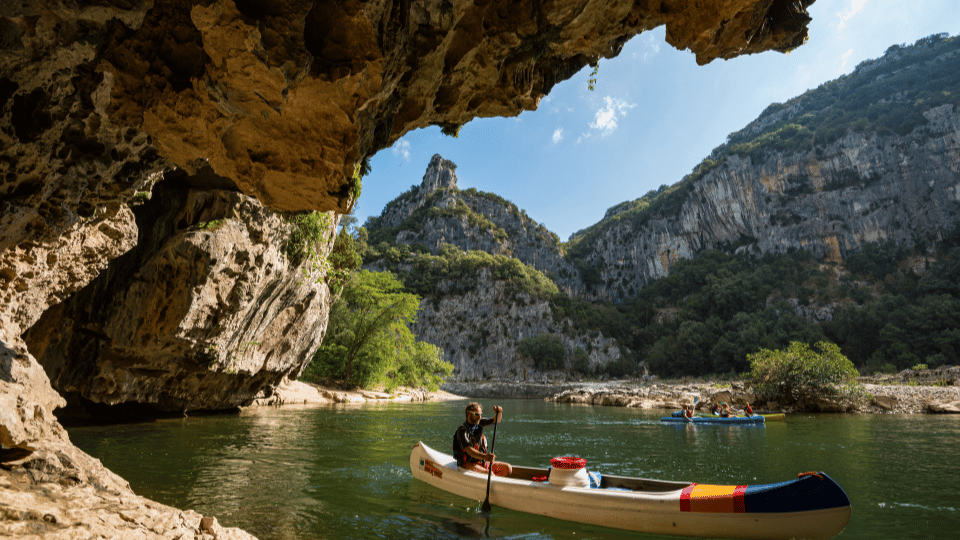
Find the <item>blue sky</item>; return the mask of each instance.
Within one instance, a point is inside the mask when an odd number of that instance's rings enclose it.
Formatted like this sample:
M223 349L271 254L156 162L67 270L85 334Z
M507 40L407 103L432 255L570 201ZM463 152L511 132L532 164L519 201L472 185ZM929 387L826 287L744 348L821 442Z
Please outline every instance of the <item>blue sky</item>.
M693 53L676 50L665 41L662 27L631 39L617 58L600 60L595 91L588 90L589 67L554 88L537 109L511 118L475 119L463 127L458 138L446 137L435 127L412 132L371 158L372 172L364 178L362 194L354 213L361 224L382 212L385 205L412 185L419 185L431 156L439 154L457 164L458 187L495 193L511 201L565 242L572 233L598 222L610 206L640 197L652 189L678 182L731 133L743 128L771 103L785 101L851 71L864 60L880 57L892 44L909 44L934 33L960 34L960 5L954 0L817 0L808 10L812 18L809 42L787 55L770 52L697 66Z

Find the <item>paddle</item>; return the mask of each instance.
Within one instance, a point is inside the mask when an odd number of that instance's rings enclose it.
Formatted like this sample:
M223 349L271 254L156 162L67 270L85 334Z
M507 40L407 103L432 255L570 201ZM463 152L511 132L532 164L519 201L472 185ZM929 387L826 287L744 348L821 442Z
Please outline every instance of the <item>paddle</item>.
M488 478L486 492L486 497L482 505L482 510L485 512L490 512L491 508L489 500L490 490L492 471L494 464L493 460L491 461L488 472ZM496 436L497 427L498 421L494 425L494 430L493 437L491 442L491 446L490 453L493 454L494 452ZM495 416L496 419L496 413Z

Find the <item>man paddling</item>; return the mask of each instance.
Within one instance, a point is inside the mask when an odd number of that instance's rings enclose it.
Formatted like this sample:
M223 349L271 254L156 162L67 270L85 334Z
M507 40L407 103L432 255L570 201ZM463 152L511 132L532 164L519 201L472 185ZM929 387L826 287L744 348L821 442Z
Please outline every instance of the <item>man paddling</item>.
M483 427L498 423L502 420L502 407L498 406L494 407L495 416L490 418L482 418L482 407L479 403L471 402L465 407L466 421L457 430L453 439L453 454L457 461L458 467L484 472L488 470L489 463L493 463L492 472L498 476L508 476L512 471L512 467L509 463L495 461L495 455L487 452L486 438L483 434Z

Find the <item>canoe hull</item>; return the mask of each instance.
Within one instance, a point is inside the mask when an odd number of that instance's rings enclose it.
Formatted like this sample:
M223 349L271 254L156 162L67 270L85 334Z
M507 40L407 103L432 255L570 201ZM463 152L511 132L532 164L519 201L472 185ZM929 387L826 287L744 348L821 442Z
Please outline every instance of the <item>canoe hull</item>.
M680 417L663 417L659 420L663 422L674 423L711 424L744 425L763 425L766 419L762 416L756 415L749 417L725 417L703 416L698 416L688 419Z
M494 506L570 521L647 533L713 538L774 539L828 539L840 533L849 521L851 513L849 502L842 490L827 475L764 486L708 486L691 483L662 483L664 491L641 491L571 487L562 487L529 479L492 477L490 489L490 503ZM433 450L420 442L411 451L410 465L413 477L439 489L473 500L482 501L486 498L487 475L458 469L452 456ZM798 495L811 498L810 507L800 511L790 511ZM815 507L829 500L831 507ZM519 467L527 471L547 471ZM752 506L763 511L749 511ZM798 491L794 486L807 486Z
M778 421L785 421L785 413L763 413L758 416L763 416L765 422ZM720 418L719 416L707 413L700 413L700 416L704 417L713 418ZM752 415L757 416L759 415Z

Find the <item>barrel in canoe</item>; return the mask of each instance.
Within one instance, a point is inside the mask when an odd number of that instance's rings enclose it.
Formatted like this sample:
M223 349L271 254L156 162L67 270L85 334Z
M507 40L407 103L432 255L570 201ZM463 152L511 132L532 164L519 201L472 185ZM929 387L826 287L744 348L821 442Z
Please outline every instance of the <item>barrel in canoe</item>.
M829 539L839 534L848 523L851 515L850 501L840 486L824 473L803 473L795 479L773 484L749 485L712 485L615 476L588 471L584 463L577 468L569 468L569 463L580 458L554 458L551 469L515 466L510 477L491 476L488 500L492 505L569 521L654 534L714 538L769 539ZM476 501L485 501L488 477L485 473L458 468L452 456L435 450L420 442L411 450L410 467L414 478L442 490Z

